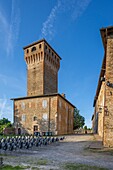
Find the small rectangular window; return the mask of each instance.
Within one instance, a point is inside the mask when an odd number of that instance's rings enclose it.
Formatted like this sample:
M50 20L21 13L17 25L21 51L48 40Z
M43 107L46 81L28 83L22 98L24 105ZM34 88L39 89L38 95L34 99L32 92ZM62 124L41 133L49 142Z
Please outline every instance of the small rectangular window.
M24 113L22 116L22 120L24 123L26 119L26 115Z
M43 114L43 119L46 120L48 119L46 118L48 118L46 113Z
M31 102L29 102L29 108L31 108Z
M38 126L36 124L34 127L34 131L38 131Z

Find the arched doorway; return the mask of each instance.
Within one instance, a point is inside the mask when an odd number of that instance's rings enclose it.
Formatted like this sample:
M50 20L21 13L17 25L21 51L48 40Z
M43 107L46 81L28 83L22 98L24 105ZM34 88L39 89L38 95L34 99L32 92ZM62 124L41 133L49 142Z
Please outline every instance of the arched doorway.
M21 128L18 128L18 135L21 135Z

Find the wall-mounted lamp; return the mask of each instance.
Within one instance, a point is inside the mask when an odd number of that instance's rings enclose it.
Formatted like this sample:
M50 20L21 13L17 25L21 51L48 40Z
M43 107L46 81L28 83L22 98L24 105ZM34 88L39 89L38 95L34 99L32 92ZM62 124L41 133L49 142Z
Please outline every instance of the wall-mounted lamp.
M113 88L113 83L111 83L108 81L107 80L106 85Z
M105 81L105 77L101 77L100 80L101 82Z
M104 109L104 112L107 117L109 114L108 107L107 106L97 105L100 106L99 109L98 113L102 113L102 109Z
M99 113L102 113L102 107L99 108Z

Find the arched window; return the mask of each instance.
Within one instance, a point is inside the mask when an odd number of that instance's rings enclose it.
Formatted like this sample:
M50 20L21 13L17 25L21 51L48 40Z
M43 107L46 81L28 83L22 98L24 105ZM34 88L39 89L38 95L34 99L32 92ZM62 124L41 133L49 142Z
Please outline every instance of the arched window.
M31 52L35 51L36 49L36 47L32 47Z
M37 55L36 53L36 62L38 60Z
M43 53L42 51L41 53L41 57L42 57Z
M39 44L39 48L41 48L41 44Z
M29 53L29 49L27 49L27 53Z
M35 115L33 118L33 121L36 121L37 119L37 117Z

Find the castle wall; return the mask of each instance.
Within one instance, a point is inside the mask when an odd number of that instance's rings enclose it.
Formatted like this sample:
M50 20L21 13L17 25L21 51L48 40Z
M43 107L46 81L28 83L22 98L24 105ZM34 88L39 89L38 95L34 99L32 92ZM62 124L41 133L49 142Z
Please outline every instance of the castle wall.
M68 134L73 133L73 120L74 106L59 94L57 93L58 89L58 71L60 67L60 60L61 58L59 56L49 44L48 44L44 39L37 42L35 42L25 47L24 48L24 58L26 62L27 66L27 97L13 99L14 101L14 123L16 127L17 133L17 134L21 132L23 134L33 134L37 131L42 132L46 132L50 131L54 134Z
M96 115L95 113L98 113L98 133L102 138L104 147L113 147L113 27L106 27L108 28L103 28L100 30L104 47L105 52L102 66L100 74L100 76L96 93L96 97L94 101L95 110L94 116L95 114ZM95 115L93 118L93 128L95 125L95 121L94 123L95 117Z
M27 66L27 95L30 96L46 94L57 93L58 89L58 72L60 65L60 59L54 50L44 41L40 41L33 45L33 44L24 49L24 56Z
M54 96L46 97L32 98L28 98L19 100L15 100L14 105L14 121L18 127L19 128L21 128L23 134L24 133L33 134L34 132L34 126L37 126L38 128L36 131L46 132L49 131L53 132L53 134L68 134L73 133L73 117L74 107L71 105L58 95ZM35 118L36 120L33 119Z
M39 95L43 94L44 90L44 82L43 84L44 79L43 74L44 76L44 42L39 42L41 43L34 45L36 46L31 46L24 50L24 56L27 66L27 95L30 96Z
M59 96L58 99L58 133L61 134L72 134L73 132L73 123L74 115L73 117L74 113L74 109L69 103L65 102L65 100Z
M44 94L58 93L57 92L57 85L58 87L57 82L57 78L58 80L57 76L57 72L51 68L51 66L47 63L45 63L44 68L45 68L44 73L45 71L44 78L44 84L46 84L46 86L44 86Z
M113 87L111 87L107 85L106 86L106 94L105 105L107 106L104 119L104 146L113 147ZM106 58L106 82L108 82L113 83L113 38L108 37L110 38L107 39L107 43Z
M46 97L39 97L41 98L24 99L20 100L16 100L14 104L14 112L15 122L19 123L20 128L22 128L23 133L27 133L32 134L34 133L34 126L38 126L38 129L35 131L51 131L55 133L55 115L57 112L57 97L50 97L52 98Z
M102 82L100 90L98 97L97 103L96 106L96 111L98 114L98 125L97 123L98 127L98 132L99 136L103 137L103 126L104 116L105 102L105 96L104 98L105 94L105 82Z
M27 86L28 91L27 89L27 95L30 96L39 95L43 94L43 77L44 71L43 69L44 65L43 61L41 61L37 64L39 65L29 66L29 68L27 74L27 83L28 81Z

